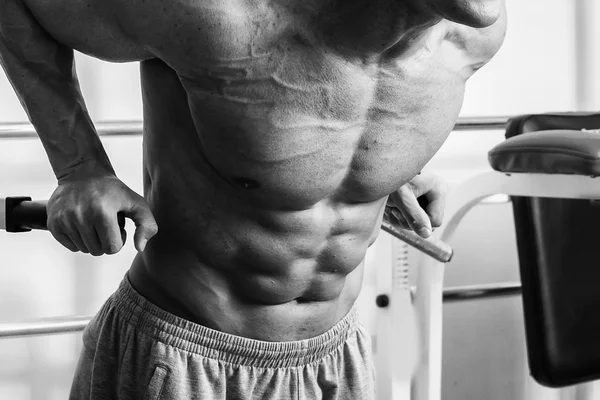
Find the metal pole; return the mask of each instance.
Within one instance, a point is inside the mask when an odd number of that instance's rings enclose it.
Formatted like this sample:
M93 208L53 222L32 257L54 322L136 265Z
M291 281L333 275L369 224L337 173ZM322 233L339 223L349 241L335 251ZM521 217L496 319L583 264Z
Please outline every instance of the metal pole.
M453 131L491 130L504 130L510 118L506 116L490 116L488 117L467 117L459 118L458 122L455 125Z
M487 299L491 298L517 295L521 294L522 290L521 284L517 282L512 283L508 282L506 283L488 284L446 288L443 292L443 298L444 302L453 302L469 300Z
M433 235L427 239L422 238L419 235L412 231L400 228L390 221L384 216L382 223L381 229L389 234L441 262L447 263L451 260L453 253L453 249L447 244L443 242Z
M69 317L59 317L47 319L41 319L29 321L25 321L10 323L4 323L0 324L0 338L11 338L36 335L57 334L82 331L88 324L93 316L71 316Z
M92 318L92 316L69 316L25 321L0 323L0 338L10 338L37 335L58 334L81 331L85 328ZM505 283L456 287L451 287L444 290L444 302L451 302L483 299L516 295L521 294L521 284L508 282L510 283Z
M600 3L596 0L574 0L575 14L574 28L575 36L574 40L575 54L574 60L575 64L575 89L576 107L577 111L596 111L600 106L600 57L599 53L600 45L600 28L598 22L600 15Z
M489 117L464 117L459 119L454 128L454 131L493 130L499 130L504 129L510 117L502 116L491 116ZM141 121L116 121L112 122L97 122L95 125L100 136L136 136L142 134L143 124ZM28 123L0 123L0 139L10 139L37 138L37 135L32 125Z
M142 132L143 125L141 121L122 121L118 122L99 122L95 124L97 132L101 136L139 136ZM11 139L34 138L38 137L36 132L32 125L28 123L2 123L0 126L0 139Z

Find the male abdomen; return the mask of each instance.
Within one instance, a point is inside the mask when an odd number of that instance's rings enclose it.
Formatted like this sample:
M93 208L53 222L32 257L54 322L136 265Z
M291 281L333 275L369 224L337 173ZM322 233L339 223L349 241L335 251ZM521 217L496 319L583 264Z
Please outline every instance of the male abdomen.
M354 62L293 34L260 53L218 54L193 73L178 74L160 61L145 62L142 68L145 111L145 141L146 195L159 224L159 234L150 242L144 256L145 266L171 297L176 297L190 319L227 332L265 339L265 325L274 339L306 337L325 331L348 311L358 294L362 278L361 262L369 245L376 239L387 195L415 175L446 138L460 107L464 79L446 70L434 56L398 61L381 59L376 63ZM282 327L299 326L300 331L282 333Z

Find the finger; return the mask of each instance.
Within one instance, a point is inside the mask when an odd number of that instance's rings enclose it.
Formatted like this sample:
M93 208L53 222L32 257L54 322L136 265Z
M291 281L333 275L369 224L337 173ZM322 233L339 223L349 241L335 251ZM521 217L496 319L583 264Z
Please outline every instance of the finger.
M404 229L411 230L411 228L400 210L394 208L391 212L395 220L398 225L399 226Z
M68 236L64 234L59 232L55 232L54 230L50 230L51 233L56 240L65 247L69 250L73 252L77 252L79 251L78 247L74 244Z
M103 254L101 243L99 238L93 225L87 223L83 223L79 225L79 233L81 237L90 254L94 256L99 256Z
M404 213L405 211L400 210L401 213L403 213L407 225L406 229L411 230L415 232L420 236L426 238L430 236L433 230L434 229L429 227L431 226L421 222L420 223L421 219L416 219L414 215L406 213L408 214L404 215ZM426 216L426 218L419 216L419 218L423 218L423 220L429 220L429 216ZM425 211L421 209L424 214L426 215Z
M135 224L136 228L134 235L134 244L136 249L140 252L144 251L147 241L155 235L158 231L158 226L146 202L142 198L142 200L132 205L131 208L122 211L125 217L132 219Z
M429 215L421 208L415 195L410 189L403 187L396 192L398 197L396 204L397 208L401 212L411 229L422 237L426 238L430 236L432 231L431 223Z
M77 229L69 227L64 230L64 232L80 251L84 253L89 254L89 251Z
M427 207L425 211L426 211L430 218L432 226L436 228L441 226L443 222L444 217L445 201L444 199L436 199L431 202Z
M102 251L106 254L114 254L120 251L124 244L119 221L116 213L107 213L99 218L94 225L95 232L99 240Z
M384 213L386 216L389 222L403 229L412 230L406 221L406 220L400 211L393 206L386 206Z
M432 190L422 197L427 197L428 203L424 208L431 220L432 227L438 227L442 225L443 221L445 208L446 204L447 190L446 184L442 183L437 183Z

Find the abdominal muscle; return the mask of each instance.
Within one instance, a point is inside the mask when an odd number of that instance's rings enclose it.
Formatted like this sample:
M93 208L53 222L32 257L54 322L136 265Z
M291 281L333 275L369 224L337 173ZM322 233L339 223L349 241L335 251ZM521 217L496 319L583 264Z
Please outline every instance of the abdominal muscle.
M288 217L281 211L274 214L265 210L255 210L245 216L244 206L232 207L232 201L221 202L227 206L220 209L212 208L192 219L184 212L179 213L156 193L154 197L155 213L159 227L159 234L150 241L144 253L137 255L129 274L132 285L153 303L174 314L213 329L240 336L269 341L284 341L305 339L324 333L347 314L358 296L362 282L365 251L377 235L383 205L381 201L366 205L333 205L327 200L314 206L322 210L292 211ZM180 207L195 201L184 190L177 193L182 197Z
M309 202L305 190L276 193L266 200L261 188L253 189L238 184L222 174L209 162L201 145L201 137L215 132L199 132L190 115L187 95L173 71L158 61L142 63L142 82L144 101L144 192L159 227L159 233L149 241L144 252L136 257L129 272L129 278L134 288L154 304L182 318L227 333L265 341L285 341L305 339L319 335L332 327L350 311L360 291L365 253L377 236L386 199L386 195L377 195L366 201L348 201L333 187L324 195ZM293 202L290 198L301 198L303 203ZM311 178L298 176L298 183Z
M260 340L283 341L306 339L324 333L347 314L357 297L362 283L363 259L369 245L374 241L379 230L385 199L381 198L371 202L349 203L335 197L335 188L320 199L290 207L289 200L291 193L274 194L265 199L261 188L253 189L236 184L219 173L207 159L201 145L201 138L210 132L199 132L190 115L187 96L175 74L159 61L142 63L142 80L144 107L144 193L158 224L158 234L149 241L144 252L137 255L129 272L129 278L134 288L154 304L182 318L227 333ZM284 206L277 200L278 195L287 197L288 204ZM308 192L300 190L300 198Z

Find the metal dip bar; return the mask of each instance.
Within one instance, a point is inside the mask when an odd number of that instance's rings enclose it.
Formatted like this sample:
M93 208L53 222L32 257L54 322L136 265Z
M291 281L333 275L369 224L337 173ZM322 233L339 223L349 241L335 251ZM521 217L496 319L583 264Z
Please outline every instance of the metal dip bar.
M424 253L443 263L449 262L453 254L453 249L447 244L443 242L434 236L424 239L412 231L403 229L392 223L384 216L381 229L398 239L414 247Z

